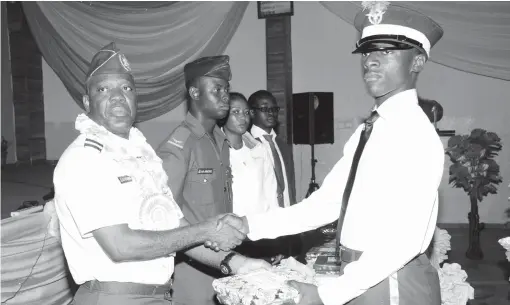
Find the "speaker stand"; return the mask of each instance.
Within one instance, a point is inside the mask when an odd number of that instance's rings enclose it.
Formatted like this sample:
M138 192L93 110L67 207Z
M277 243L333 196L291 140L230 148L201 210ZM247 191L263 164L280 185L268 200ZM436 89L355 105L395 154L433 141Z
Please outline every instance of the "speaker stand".
M337 219L331 223L323 226L315 230L316 233L311 233L311 235L307 237L307 235L303 235L303 239L310 238L317 240L321 240L327 242L333 239L336 235L336 231ZM316 178L315 173L315 165L318 161L315 158L314 149L314 145L310 143L311 147L311 166L312 170L311 175L311 179L307 193L305 198L307 198L314 192L319 189L319 185L315 181Z
M315 174L315 164L318 162L316 158L315 160L314 148L314 144L311 144L311 181L310 181L308 190L306 194L305 198L307 198L314 192L319 189L319 185L315 182L316 177Z

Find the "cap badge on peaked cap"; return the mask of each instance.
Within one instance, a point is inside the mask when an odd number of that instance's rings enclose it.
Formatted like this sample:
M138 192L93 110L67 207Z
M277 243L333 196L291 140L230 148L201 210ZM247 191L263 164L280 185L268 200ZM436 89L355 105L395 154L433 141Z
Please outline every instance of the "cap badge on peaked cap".
M387 1L363 1L362 4L363 11L367 10L368 8L369 12L370 13L366 14L366 15L371 24L376 25L380 24L382 20L383 16L386 11L389 4L389 2Z

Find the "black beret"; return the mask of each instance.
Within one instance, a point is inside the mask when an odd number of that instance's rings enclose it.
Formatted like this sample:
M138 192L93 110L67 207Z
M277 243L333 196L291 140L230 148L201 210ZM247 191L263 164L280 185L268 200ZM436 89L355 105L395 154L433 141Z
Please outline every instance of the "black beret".
M185 79L186 83L195 79L202 76L211 77L222 79L227 81L231 81L231 72L229 62L229 55L220 55L222 56L203 57L196 60L185 65L184 69Z

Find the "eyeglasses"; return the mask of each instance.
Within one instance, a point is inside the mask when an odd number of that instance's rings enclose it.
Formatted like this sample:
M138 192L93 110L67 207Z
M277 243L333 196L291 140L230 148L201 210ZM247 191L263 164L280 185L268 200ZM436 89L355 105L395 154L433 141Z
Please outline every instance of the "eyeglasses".
M258 110L265 113L267 112L267 113L271 112L274 113L278 113L280 111L281 107L253 107L253 109Z

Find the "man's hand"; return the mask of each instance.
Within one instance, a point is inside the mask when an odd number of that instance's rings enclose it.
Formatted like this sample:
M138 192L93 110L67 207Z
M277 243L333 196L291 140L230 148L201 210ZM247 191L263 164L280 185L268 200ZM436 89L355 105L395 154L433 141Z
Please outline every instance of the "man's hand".
M219 216L209 220L209 229L206 234L206 241L203 245L216 251L229 251L242 243L242 241L246 238L246 234L242 232L235 227L227 223L224 224L220 227L218 224L218 220Z
M260 259L256 259L243 256L243 255L238 254L233 256L229 263L233 274L245 274L254 271L262 269L269 270L273 267L269 263L264 260Z
M227 224L233 227L246 234L249 232L249 229L246 217L240 217L234 214L226 214L221 217L218 220L217 225L218 223L217 229L220 229Z
M227 226L233 227L244 234L248 233L248 226L246 218L244 217L241 218L234 214L223 214L225 215L220 215L216 217L217 221L216 228L218 231ZM217 252L221 250L228 251L221 249L218 243L211 240L207 240L204 244L205 247L213 250Z
M296 305L321 305L323 304L318 293L318 287L314 285L295 281L291 280L286 283L291 287L295 288L299 293L299 301Z

